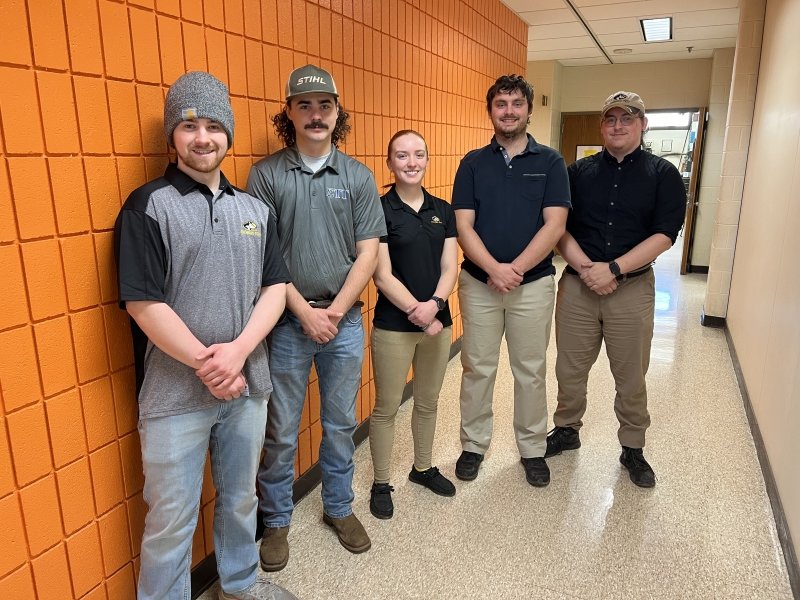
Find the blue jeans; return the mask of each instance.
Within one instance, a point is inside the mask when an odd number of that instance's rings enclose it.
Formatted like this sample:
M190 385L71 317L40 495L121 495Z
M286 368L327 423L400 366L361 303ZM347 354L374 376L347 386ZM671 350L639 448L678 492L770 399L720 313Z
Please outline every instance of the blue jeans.
M297 318L290 313L273 330L268 338L273 393L270 400L263 458L258 474L258 483L261 496L260 506L266 527L284 527L289 525L293 510L294 468L298 433L312 361L318 376L321 400L321 419L323 432L319 453L319 462L322 473L322 498L324 512L335 519L352 514L351 504L354 498L352 489L354 444L353 436L356 426L355 401L360 383L364 344L361 310L356 306L341 319L336 337L328 343L320 344L305 336Z
M141 548L141 566L138 585L138 600L189 600L191 596L190 568L192 539L196 527L207 452L210 448L213 481L217 491L213 528L217 568L223 590L233 592L243 590L255 580L259 559L255 538L257 501L254 482L263 440L267 406L266 398L242 397L208 409L177 415L144 419L138 423L145 479L144 498L148 506Z

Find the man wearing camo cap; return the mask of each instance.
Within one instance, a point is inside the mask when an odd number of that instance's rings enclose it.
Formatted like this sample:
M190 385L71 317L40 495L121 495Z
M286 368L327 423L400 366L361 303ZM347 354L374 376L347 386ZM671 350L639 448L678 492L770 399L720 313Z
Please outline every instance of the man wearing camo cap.
M671 162L642 150L643 134L647 127L644 102L637 93L621 91L609 95L601 110L601 132L604 142L604 151L580 160L568 167L572 202L565 233L557 247L568 264L559 282L556 307L558 405L554 415L555 426L547 438L547 457L580 447L579 431L586 408L588 375L604 341L616 389L614 407L619 423L618 438L622 448L620 461L634 484L641 487L654 487L655 473L644 457L645 433L650 423L647 402L646 381L654 323L655 281L652 265L656 258L673 245L683 223L686 206L686 193L680 174Z

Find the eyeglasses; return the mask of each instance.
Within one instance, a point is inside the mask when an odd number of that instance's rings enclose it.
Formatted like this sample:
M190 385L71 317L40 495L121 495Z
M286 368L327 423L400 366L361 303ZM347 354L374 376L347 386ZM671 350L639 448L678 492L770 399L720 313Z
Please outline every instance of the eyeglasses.
M634 115L628 114L624 114L619 117L613 116L607 116L602 119L602 125L610 127L616 126L618 122L624 126L629 126L633 124L638 117Z

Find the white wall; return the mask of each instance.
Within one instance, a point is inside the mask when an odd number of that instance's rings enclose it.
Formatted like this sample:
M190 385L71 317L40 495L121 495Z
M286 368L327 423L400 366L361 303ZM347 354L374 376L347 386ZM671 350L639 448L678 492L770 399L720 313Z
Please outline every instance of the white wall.
M727 323L737 352L745 382L764 441L796 551L800 555L800 478L798 468L800 453L800 293L800 268L796 259L800 254L800 78L797 73L797 58L800 54L800 38L796 27L800 20L800 3L796 0L767 0L756 97L744 185L727 316ZM742 21L747 21L747 2L742 11ZM761 35L756 28L752 35Z
M708 105L708 119L704 145L700 186L697 198L698 204L695 214L695 234L690 261L693 266L709 266L714 224L719 204L721 166L734 56L734 48L715 49L712 61L712 72L711 87Z
M563 68L557 61L537 61L528 63L526 78L534 87L534 108L528 130L538 142L558 149L560 138L560 98L561 76ZM542 96L547 96L548 106L542 106Z
M647 109L693 108L708 105L712 63L711 59L693 59L676 61L649 62L591 66L563 67L561 93L561 112L599 111L606 97L613 92L619 90L633 91L642 96Z

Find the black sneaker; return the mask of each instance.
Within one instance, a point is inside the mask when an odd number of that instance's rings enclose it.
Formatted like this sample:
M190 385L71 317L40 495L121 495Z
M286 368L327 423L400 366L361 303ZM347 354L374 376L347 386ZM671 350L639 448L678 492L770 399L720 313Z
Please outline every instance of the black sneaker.
M540 457L532 458L520 458L524 468L527 482L531 485L537 487L546 487L550 482L550 471L544 458Z
M640 448L631 448L623 446L620 461L623 466L628 470L631 481L637 486L645 488L651 488L655 486L655 475L653 470L643 455L643 450Z
M480 454L468 451L463 451L457 461L455 472L457 478L466 481L474 480L477 476L480 465L484 457Z
M578 430L571 427L564 427L556 426L547 434L547 446L545 454L545 458L561 454L565 450L571 450L579 448L581 444Z
M456 491L455 486L446 478L440 473L437 467L431 467L424 471L418 471L413 465L409 475L409 480L413 482L421 485L429 489L438 495L451 497L455 495Z
M389 484L381 484L373 483L370 496L370 511L373 516L380 519L390 519L393 515L393 504L391 494L395 489Z

